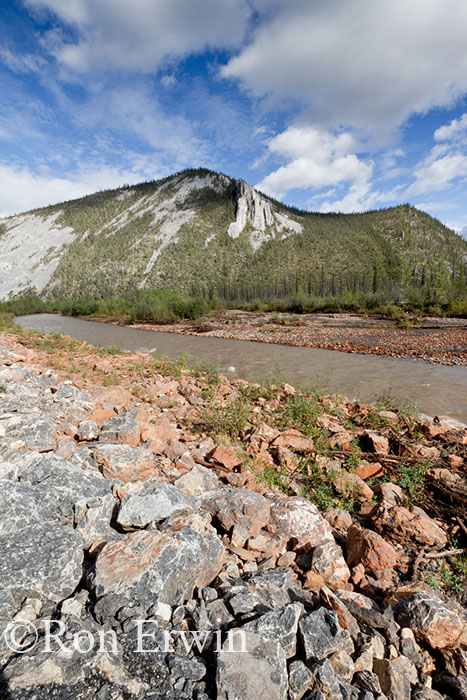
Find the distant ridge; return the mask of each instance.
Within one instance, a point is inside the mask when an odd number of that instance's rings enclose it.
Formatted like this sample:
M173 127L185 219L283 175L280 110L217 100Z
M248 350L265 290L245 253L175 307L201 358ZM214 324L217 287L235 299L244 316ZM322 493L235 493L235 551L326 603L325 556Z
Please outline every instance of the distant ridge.
M184 171L159 181L126 186L0 220L0 299L7 299L27 291L35 291L45 298L62 299L110 297L140 289L166 288L208 298L215 296L228 301L290 296L296 294L327 295L385 290L397 295L425 284L435 274L455 279L462 276L467 265L467 241L430 216L406 204L392 208L359 214L315 214L288 207L258 192L246 183L206 169Z

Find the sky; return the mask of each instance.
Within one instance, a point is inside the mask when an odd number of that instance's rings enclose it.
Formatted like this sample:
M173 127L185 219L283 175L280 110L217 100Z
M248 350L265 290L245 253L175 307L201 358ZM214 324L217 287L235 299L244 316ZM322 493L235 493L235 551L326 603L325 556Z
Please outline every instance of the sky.
M105 189L159 178L188 167L206 167L243 180L281 201L312 211L362 211L410 202L458 231L467 225L467 0L133 0L2 0L0 8L0 217Z

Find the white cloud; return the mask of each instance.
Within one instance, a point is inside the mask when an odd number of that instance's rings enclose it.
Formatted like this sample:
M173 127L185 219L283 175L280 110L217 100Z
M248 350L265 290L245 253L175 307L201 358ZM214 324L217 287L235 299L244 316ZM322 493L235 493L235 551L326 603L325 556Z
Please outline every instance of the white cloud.
M435 145L431 150L427 157L416 166L414 171L415 181L407 188L406 195L411 196L445 190L460 178L467 178L467 114L463 114L461 118L452 120L449 124L438 127L434 133Z
M8 47L0 47L0 60L12 71L16 73L32 73L39 72L43 67L46 61L40 56L32 54L19 54L12 52Z
M281 197L291 189L312 187L319 188L348 183L360 193L368 190L368 183L373 171L373 164L363 162L353 151L357 150L357 144L353 136L346 132L335 135L317 128L293 126L270 140L268 145L272 154L288 161L287 165L282 166L264 178L256 187L276 197Z
M414 112L425 112L435 106L445 106L467 91L467 53L465 49L465 28L467 24L467 3L463 0L395 0L386 3L367 0L312 2L307 0L251 0L263 17L250 43L222 69L222 76L238 79L243 87L258 97L268 96L279 101L285 99L305 109L310 123L328 128L344 124L367 129L382 141Z
M467 140L467 114L463 114L461 118L452 120L449 125L444 125L435 130L434 137L436 141L450 141L454 139L458 142L460 140Z
M248 19L244 3L238 0L67 0L25 0L28 7L34 10L49 10L58 16L64 23L73 25L78 35L76 42L55 29L46 36L46 45L59 61L74 71L86 73L98 72L107 69L124 69L134 71L150 72L156 69L167 59L178 58L201 51L209 47L232 47L240 42L246 29Z
M416 168L414 173L416 180L407 190L407 195L411 196L434 191L446 189L457 177L467 177L467 156L460 153L452 153L438 158L434 158L430 157Z
M30 168L7 164L0 164L0 217L10 216L17 213L67 200L81 197L101 189L116 188L124 184L134 184L144 179L142 174L134 171L114 168L103 165L99 168L93 169L84 169L73 175L62 177L57 177L47 173L39 174L31 172Z

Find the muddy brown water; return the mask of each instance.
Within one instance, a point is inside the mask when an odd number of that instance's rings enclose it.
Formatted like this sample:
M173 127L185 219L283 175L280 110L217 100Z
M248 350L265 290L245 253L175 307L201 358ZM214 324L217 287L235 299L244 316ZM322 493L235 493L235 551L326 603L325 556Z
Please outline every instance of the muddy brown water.
M225 339L202 337L138 329L50 314L37 314L19 317L15 320L22 328L49 333L59 332L95 345L120 347L125 350L153 352L176 360L183 353L191 366L201 362L213 364L231 379L238 378L255 381L279 372L284 379L294 385L305 386L317 381L330 390L345 394L352 399L373 400L389 389L394 396L415 403L420 411L430 415L449 414L467 423L467 367L432 365L424 361L344 353L336 351Z

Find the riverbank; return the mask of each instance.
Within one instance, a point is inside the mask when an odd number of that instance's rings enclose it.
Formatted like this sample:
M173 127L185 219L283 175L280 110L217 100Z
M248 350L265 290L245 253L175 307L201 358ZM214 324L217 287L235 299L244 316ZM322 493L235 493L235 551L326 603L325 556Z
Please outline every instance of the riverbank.
M12 326L0 335L0 567L2 586L0 625L2 633L22 618L30 625L14 638L21 645L33 642L32 626L43 634L52 619L63 623L69 645L75 631L86 630L87 639L105 631L115 633L116 649L102 655L72 647L71 654L45 653L40 644L24 654L13 654L0 634L0 687L10 700L39 697L96 697L213 699L265 697L281 700L320 690L332 700L362 694L420 700L461 697L466 667L466 564L467 524L462 512L466 502L467 426L447 417L418 417L386 396L370 406L315 390L301 392L279 380L258 384L229 380L207 365L188 371L182 362L172 362L141 353L119 353L116 348L98 349L67 337L24 332ZM233 654L225 648L231 629L244 633L246 650ZM154 644L151 653L137 653L141 620L160 636L143 638L144 646ZM180 632L204 634L205 646L187 649ZM175 639L174 648L164 649L160 637Z
M397 321L378 316L366 316L354 314L308 314L262 313L230 310L208 315L195 321L185 320L170 324L132 323L133 327L150 330L219 338L225 338L333 350L343 352L423 360L435 364L467 366L467 319L457 318L423 317L413 322L417 325L402 328ZM94 317L86 317L90 320L128 324L122 320Z

